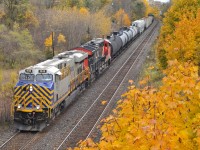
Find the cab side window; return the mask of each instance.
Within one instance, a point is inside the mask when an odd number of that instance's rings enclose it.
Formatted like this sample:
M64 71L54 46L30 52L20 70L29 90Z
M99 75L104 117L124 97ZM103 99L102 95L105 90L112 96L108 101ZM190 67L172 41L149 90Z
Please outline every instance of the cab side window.
M55 77L55 82L61 81L60 80L60 76L56 74Z

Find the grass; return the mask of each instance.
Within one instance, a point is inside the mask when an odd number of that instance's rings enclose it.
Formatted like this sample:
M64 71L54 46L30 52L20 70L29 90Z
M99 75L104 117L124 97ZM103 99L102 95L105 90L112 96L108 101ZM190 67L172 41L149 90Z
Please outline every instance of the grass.
M156 44L154 44L151 49L147 57L142 70L140 73L139 77L139 81L143 80L145 77L149 77L149 82L150 86L157 87L161 86L162 84L162 79L164 76L158 65L156 57Z

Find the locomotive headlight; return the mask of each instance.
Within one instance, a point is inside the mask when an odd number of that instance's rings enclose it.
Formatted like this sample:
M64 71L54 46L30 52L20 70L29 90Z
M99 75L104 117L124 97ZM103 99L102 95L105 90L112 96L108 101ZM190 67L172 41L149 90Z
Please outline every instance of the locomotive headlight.
M36 105L36 109L39 110L40 109L40 105Z
M22 104L18 104L18 107L16 108L21 109L22 108Z
M34 91L33 90L33 87L31 85L30 87L30 92Z

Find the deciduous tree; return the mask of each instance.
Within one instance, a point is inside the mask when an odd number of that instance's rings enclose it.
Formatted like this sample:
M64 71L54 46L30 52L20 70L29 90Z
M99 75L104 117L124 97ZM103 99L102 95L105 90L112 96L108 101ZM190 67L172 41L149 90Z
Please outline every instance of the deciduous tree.
M5 0L3 1L4 3L5 9L6 25L10 28L8 29L13 29L14 23L16 22L20 24L21 26L21 27L25 28L29 27L33 25L34 26L38 25L38 21L31 10L30 4L28 0Z
M161 68L166 68L167 66L167 60L170 60L175 58L179 60L180 61L185 61L190 60L194 62L196 64L198 64L199 58L196 58L197 54L199 50L197 50L199 46L197 31L199 30L198 21L198 15L200 6L200 2L197 0L193 0L189 1L185 0L176 0L178 1L173 1L173 3L171 7L165 15L165 17L163 20L163 26L161 29L161 33L159 38L158 53L158 57L160 64Z
M130 26L131 21L130 21L129 17L125 12L123 9L119 9L119 12L118 10L114 16L115 19L117 24L120 26L118 27L126 26Z

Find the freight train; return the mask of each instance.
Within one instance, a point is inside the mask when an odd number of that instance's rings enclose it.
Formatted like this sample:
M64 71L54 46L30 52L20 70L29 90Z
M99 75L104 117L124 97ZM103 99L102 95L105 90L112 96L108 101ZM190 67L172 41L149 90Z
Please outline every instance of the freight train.
M12 109L14 118L14 122L16 129L20 130L31 131L40 131L46 127L62 110L64 108L69 105L75 96L83 90L105 70L111 63L113 59L119 55L127 46L130 43L147 29L152 23L154 19L154 15L149 15L149 16L132 22L132 25L129 27L125 27L121 28L118 32L114 32L106 38L96 38L80 46L64 52L57 55L50 59L35 65L31 66L19 71L19 79L14 89L14 96L12 105Z

